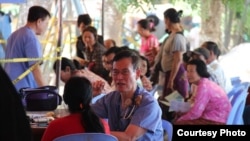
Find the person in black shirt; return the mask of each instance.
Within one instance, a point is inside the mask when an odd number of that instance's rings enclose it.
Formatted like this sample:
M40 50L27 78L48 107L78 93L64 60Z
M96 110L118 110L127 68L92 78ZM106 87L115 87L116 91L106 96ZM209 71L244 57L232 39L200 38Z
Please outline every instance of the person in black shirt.
M5 140L14 141L32 141L32 131L30 126L29 119L26 115L26 113L20 97L20 95L17 91L8 75L4 70L0 64L0 83L1 87L0 92L0 110L1 116L0 125L0 139L1 141Z
M91 16L90 18L89 14L81 14L80 16L79 14L77 21L77 25L79 29L81 32L81 34L83 30L87 27L91 25L92 21ZM81 58L82 59L86 59L85 50L86 52L86 47L82 39L82 35L78 36L76 44L76 56ZM97 39L100 44L103 44L103 36L99 35L98 35Z

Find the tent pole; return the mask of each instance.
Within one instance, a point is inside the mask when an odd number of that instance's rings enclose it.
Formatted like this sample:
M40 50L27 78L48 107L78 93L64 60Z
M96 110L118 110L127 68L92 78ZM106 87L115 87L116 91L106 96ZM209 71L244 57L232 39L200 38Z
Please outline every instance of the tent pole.
M102 1L102 33L101 33L103 37L104 40L104 10L105 12L104 8L105 4L104 5L105 1L103 0Z
M58 47L57 52L57 56L58 58L61 57L61 50L62 34L62 0L58 0L57 3L58 1L57 5L58 4L57 6L59 7L58 17L58 21L59 29L58 34L57 49ZM56 86L59 90L60 75L61 71L61 59L57 59L60 61L57 61L56 68Z

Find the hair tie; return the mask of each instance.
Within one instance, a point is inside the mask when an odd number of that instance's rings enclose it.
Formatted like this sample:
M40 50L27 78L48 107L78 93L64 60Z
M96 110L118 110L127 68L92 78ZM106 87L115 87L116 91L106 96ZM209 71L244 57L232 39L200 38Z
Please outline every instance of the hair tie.
M183 13L182 9L181 11L180 9L177 13L178 17L181 17Z

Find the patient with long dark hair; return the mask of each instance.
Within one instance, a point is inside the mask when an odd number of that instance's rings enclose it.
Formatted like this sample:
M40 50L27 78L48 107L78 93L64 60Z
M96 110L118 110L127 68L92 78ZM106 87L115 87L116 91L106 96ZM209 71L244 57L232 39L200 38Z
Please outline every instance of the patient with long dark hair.
M82 133L86 132L91 133L105 133L109 134L110 130L108 125L106 121L101 119L92 111L90 107L90 103L92 99L92 87L90 81L84 77L71 77L66 83L64 90L63 98L65 103L68 105L68 109L70 113L70 115L55 120L50 123L45 132L43 136L42 141L52 141L56 138L62 136L70 134L78 133Z
M0 140L3 141L31 141L32 137L30 125L20 98L20 97L7 74L6 73L0 65L0 87L1 85L0 94L0 111L1 115L0 122Z

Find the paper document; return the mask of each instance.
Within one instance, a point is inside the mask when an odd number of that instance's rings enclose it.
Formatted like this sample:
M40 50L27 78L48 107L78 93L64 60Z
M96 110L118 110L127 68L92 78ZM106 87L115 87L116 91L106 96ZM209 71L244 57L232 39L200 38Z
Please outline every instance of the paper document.
M184 101L184 99L180 94L178 91L173 91L172 93L165 97L165 100L169 101L169 102L173 100L180 101Z
M188 102L186 102L173 100L170 102L169 112L173 111L178 112L184 113L189 111L190 107L190 103Z
M190 107L191 107L189 102L184 102L184 98L180 94L178 91L174 91L163 99L165 99L165 101L160 100L161 103L167 106L169 106L169 112L173 111L178 112L183 112L181 113L189 111Z

